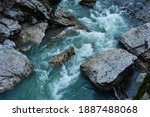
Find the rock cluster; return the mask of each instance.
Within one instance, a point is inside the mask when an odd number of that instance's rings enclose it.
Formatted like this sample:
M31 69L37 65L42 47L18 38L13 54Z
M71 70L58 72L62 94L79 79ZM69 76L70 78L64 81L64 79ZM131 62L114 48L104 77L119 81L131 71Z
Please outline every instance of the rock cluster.
M75 25L77 21L75 17L61 8L56 7L52 7L57 3L61 1L59 0L55 1L43 0L9 0L11 1L6 0L2 0L0 4L1 11L0 14L0 40L1 42L8 38L13 39L14 39L14 35L16 35L16 33L20 32L21 29L26 30L31 30L35 27L32 25L36 25L36 26L41 23L48 23L47 26L49 23L49 26L53 25L57 25L66 26ZM43 35L42 33L45 32L46 28L43 28L43 32L39 31L40 35ZM38 38L40 43L41 39L39 38ZM42 39L43 36L41 36ZM33 34L34 36L34 31Z
M82 73L88 77L93 84L94 82L95 86L96 86L102 90L108 90L113 89L117 97L121 90L119 89L118 91L118 87L123 87L125 86L121 86L125 80L125 78L130 77L128 72L126 71L131 71L131 68L139 72L139 75L136 81L138 85L139 90L141 86L148 86L149 84L150 83L144 84L146 80L150 78L145 78L147 74L149 77L150 71L150 38L149 40L150 34L150 22L149 24L150 19L150 15L149 10L150 2L147 0L130 0L132 1L125 0L124 2L120 1L116 1L116 3L122 6L123 6L124 11L125 9L129 15L139 21L139 24L143 24L131 29L123 34L122 35L120 41L119 39L119 43L124 50L121 50L130 55L125 56L121 54L125 53L123 52L118 53L119 49L114 50L110 50L98 53L96 56L94 56L90 59L83 63L80 68ZM142 93L144 95L141 95L141 99L149 99L150 95L150 93L146 91ZM141 78L142 75L140 74L146 74L142 77ZM122 65L125 63L126 66ZM113 54L108 54L108 53L112 53ZM129 66L133 66L134 67L129 67Z
M33 70L33 66L29 59L24 55L17 50L25 51L29 50L32 45L39 45L45 35L45 33L47 28L53 26L72 26L76 24L77 20L75 17L68 12L61 8L57 7L57 4L62 0L0 0L0 55L1 53L0 60L0 93L4 92L11 89L23 79L27 77L31 74Z

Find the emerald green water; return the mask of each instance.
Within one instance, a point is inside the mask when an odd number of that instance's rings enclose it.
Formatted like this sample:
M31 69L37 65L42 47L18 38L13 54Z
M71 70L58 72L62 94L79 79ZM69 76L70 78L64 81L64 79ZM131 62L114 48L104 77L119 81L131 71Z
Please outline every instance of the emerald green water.
M35 68L34 74L28 78L24 80L12 90L0 95L0 99L49 99L53 100L58 99L87 99L114 99L114 93L110 91L111 92L101 92L91 84L89 80L83 77L80 73L80 65L88 58L92 56L96 53L101 51L118 47L118 40L120 35L128 29L128 21L123 17L121 12L118 6L111 0L97 0L97 3L94 9L90 9L79 5L78 2L81 0L63 0L60 4L60 6L75 15L78 19L80 23L86 25L92 32L80 31L76 31L70 34L47 46L47 43L50 43L51 35L51 31L49 30L47 31L46 36L42 44L38 47L34 47L28 52L26 54L33 63ZM51 57L65 50L70 46L74 46L76 55L72 57L72 59L67 63L63 66L59 68L48 64Z

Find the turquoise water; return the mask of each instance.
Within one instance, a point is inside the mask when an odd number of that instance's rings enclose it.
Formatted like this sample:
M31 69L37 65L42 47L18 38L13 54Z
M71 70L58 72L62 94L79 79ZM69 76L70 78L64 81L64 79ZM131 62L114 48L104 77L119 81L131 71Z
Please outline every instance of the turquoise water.
M47 46L48 40L51 39L50 35L51 31L49 30L47 31L46 36L42 44L38 47L35 47L25 54L32 60L33 64L34 64L35 70L34 74L28 78L24 80L12 90L0 95L0 99L53 99L51 100L60 99L90 99L114 99L114 95L113 92L104 92L100 91L90 83L91 82L80 74L80 65L88 58L92 56L96 53L101 51L118 47L118 40L120 35L128 29L128 21L123 17L121 12L119 8L113 1L109 0L97 0L97 3L94 9L90 9L79 5L78 2L81 0L63 0L59 5L70 12L78 18L80 24L86 25L92 32L80 31L76 31L72 33L67 35L55 42ZM65 50L65 49L72 45L75 49L75 56L73 56L71 60L63 66L57 68L53 66L48 63L51 57Z

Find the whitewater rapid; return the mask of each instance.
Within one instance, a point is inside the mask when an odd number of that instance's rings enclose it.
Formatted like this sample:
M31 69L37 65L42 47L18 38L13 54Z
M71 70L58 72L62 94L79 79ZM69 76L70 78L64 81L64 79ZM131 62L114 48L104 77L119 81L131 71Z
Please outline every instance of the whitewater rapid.
M120 35L128 29L128 24L124 17L123 17L119 7L112 4L107 4L107 0L101 1L103 0L97 0L96 6L92 9L79 5L79 0L62 0L59 6L64 8L78 18L80 24L83 24L91 31L89 32L83 30L79 30L65 36L60 39L49 47L46 47L44 44L39 47L34 47L31 51L27 53L28 56L32 61L35 67L35 73L28 79L21 84L9 94L9 93L5 95L5 98L10 97L17 99L110 99L112 94L106 94L97 90L89 81L80 74L80 65L90 57L98 52L118 47L118 40ZM49 59L58 54L62 52L70 46L74 46L76 54L66 64L59 68L48 64ZM20 93L21 89L24 89L24 94ZM47 38L51 39L51 37L45 37Z

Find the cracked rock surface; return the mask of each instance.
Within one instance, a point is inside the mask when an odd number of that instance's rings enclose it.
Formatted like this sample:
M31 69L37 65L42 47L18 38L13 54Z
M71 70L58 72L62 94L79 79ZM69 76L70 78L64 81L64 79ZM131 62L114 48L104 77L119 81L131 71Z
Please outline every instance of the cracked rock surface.
M126 75L130 75L127 73L131 72L131 69L130 69L134 62L134 61L137 57L122 49L112 49L114 50L109 50L99 53L95 56L83 63L80 68L84 75L86 75L90 80L93 83L99 88L102 90L109 90L113 88L113 87L118 85L123 79Z
M0 75L0 93L5 92L3 91L9 90L11 89L23 79L27 77L32 73L33 69L33 67L30 61L26 56L14 49L15 43L9 40L7 40L2 44L0 44Z
M133 53L137 53L135 54L138 55L142 54L142 53L150 48L150 37L149 39L150 35L150 23L147 23L145 24L135 28L133 28L128 31L122 35L120 40L119 40L121 45L126 49L128 49L126 50L131 49ZM132 49L130 48L134 48L141 45L145 43L146 40L148 44L148 45L147 49L145 46L134 49Z

